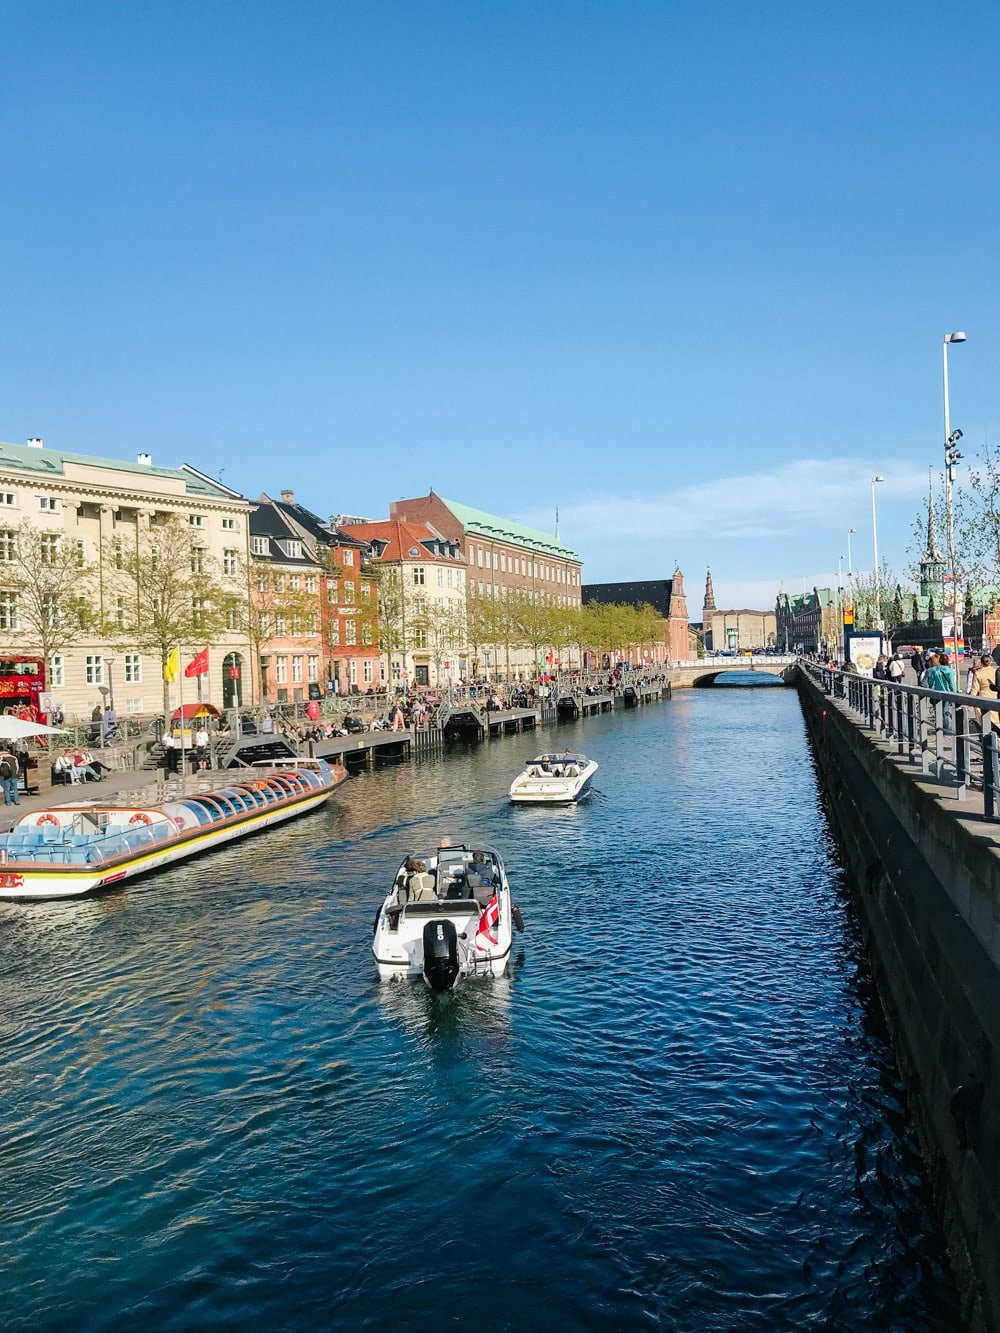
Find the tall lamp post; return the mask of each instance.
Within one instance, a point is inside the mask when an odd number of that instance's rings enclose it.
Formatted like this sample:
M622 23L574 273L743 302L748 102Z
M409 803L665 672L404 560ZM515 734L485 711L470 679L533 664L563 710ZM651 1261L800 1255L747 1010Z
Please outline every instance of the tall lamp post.
M852 550L851 537L858 531L852 527L847 530L847 549L848 577L851 578L853 574L852 559Z
M953 494L954 469L961 457L957 445L962 436L961 430L951 431L948 366L948 348L950 343L962 343L967 340L964 332L958 331L945 334L942 342L945 449L945 495L947 548L950 582L946 588L945 604L951 601L954 664L957 673L957 653L959 640L961 636L961 622L954 542Z
M880 591L879 556L878 549L876 498L876 485L885 481L884 475L876 474L871 480L874 575L875 621L874 628L881 630L882 626Z

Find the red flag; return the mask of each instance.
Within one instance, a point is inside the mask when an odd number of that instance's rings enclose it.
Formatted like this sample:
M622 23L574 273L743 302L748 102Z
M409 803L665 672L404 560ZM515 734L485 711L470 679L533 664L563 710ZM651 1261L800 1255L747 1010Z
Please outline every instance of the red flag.
M208 647L206 647L185 667L184 672L185 677L195 677L207 673L209 669Z
M500 917L498 896L495 891L487 906L482 913L478 926L476 936L476 947L485 950L491 945L496 947L498 939L494 932ZM481 938L487 943L479 943Z

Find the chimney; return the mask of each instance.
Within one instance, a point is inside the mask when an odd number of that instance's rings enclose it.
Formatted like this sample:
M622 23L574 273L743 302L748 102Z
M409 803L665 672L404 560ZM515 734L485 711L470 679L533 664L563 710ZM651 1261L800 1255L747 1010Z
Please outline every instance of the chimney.
M289 505L294 503L294 491L290 489L284 489L280 493L281 502Z
M137 456L137 464L141 466L152 466L152 455L148 453L139 453Z
M44 440L40 437L29 437L26 442L26 447L37 449L42 449L44 446Z

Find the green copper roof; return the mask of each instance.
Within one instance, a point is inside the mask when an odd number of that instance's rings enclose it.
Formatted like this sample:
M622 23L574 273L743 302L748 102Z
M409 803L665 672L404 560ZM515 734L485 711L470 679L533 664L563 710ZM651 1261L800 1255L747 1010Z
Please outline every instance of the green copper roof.
M515 542L531 547L541 552L567 560L580 561L577 553L559 543L555 536L441 497L442 501L461 523L467 532L487 540L491 539Z
M232 497L232 492L222 485L217 488L207 479L182 468L166 468L120 460L81 455L44 447L40 448L0 442L0 467L6 465L21 471L34 472L42 476L52 477L65 475L65 461L92 467L130 473L147 477L151 475L182 480L188 493L220 498Z

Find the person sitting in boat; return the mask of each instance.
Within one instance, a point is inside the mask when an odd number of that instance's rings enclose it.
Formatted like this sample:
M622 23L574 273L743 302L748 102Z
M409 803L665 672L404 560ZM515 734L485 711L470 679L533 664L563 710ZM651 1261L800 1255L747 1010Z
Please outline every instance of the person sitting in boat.
M540 767L543 773L552 773L552 767L549 755L542 755Z
M491 883L492 876L492 865L487 860L485 852L481 850L474 850L468 868L468 875L470 884L474 884L477 879L483 884Z

